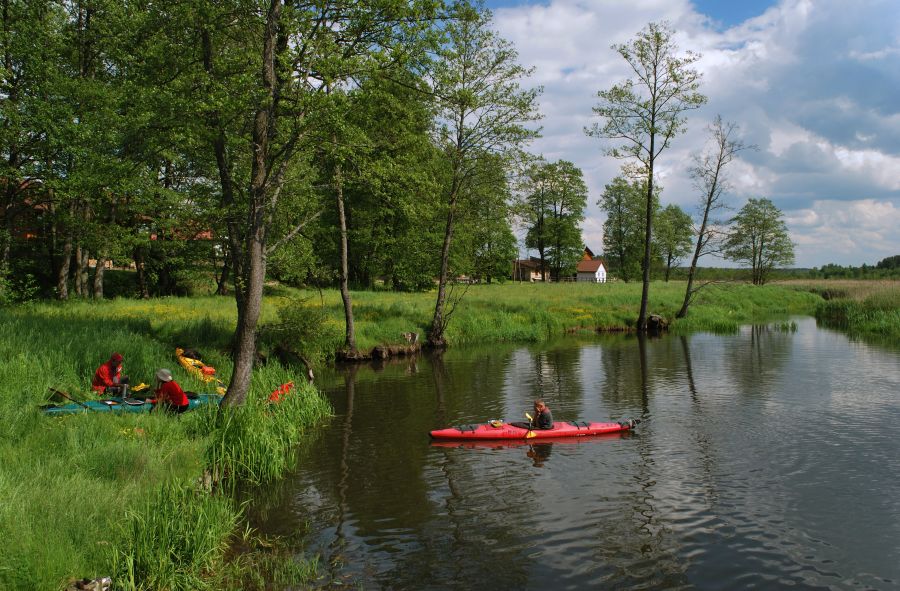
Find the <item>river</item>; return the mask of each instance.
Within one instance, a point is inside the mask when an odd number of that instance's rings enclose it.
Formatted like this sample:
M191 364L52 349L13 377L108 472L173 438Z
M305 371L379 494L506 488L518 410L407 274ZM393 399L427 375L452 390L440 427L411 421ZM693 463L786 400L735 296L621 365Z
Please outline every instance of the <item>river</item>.
M325 375L322 384L337 414L301 451L297 470L271 488L256 493L248 509L252 524L265 533L292 536L300 556L320 555L321 586L369 589L773 589L900 589L900 349L866 344L817 326L812 318L797 318L797 331L750 325L734 335L699 334L642 339L630 334L568 339L532 346L497 346L461 349L385 365L344 368ZM512 443L496 446L432 444L428 430L494 418L519 421L535 397L544 398L557 420L642 418L634 433L551 443Z

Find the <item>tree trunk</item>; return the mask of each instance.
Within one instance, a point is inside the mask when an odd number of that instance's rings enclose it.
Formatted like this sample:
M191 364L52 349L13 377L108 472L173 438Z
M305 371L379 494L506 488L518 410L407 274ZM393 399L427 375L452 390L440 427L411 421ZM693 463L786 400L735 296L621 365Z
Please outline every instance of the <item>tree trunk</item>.
M73 247L73 240L71 231L67 231L63 246L61 260L58 273L57 284L57 298L60 300L67 300L69 295L68 290L68 283Z
M238 306L238 323L235 334L234 367L230 383L222 404L227 407L243 404L248 393L256 354L256 332L261 309L266 268L267 206L269 191L276 189L269 187L271 167L269 159L270 139L276 123L276 96L278 80L276 74L276 48L283 5L280 0L270 0L263 43L261 87L266 93L262 104L256 111L252 133L253 155L251 165L250 204L246 249L245 290L235 289ZM236 294L243 290L242 297ZM239 305L243 297L243 306Z
M93 283L93 295L94 299L103 299L104 295L104 282L105 268L108 252L104 246L98 254ZM110 228L115 228L116 218L116 204L114 200L111 204L108 219Z
M345 319L345 347L349 355L356 356L357 352L352 304L348 281L348 236L343 193L341 164L337 162L334 168L334 180L336 201L340 230L340 290L343 303Z
M652 231L653 205L653 184L654 162L653 158L655 141L655 136L651 134L650 145L650 157L648 165L648 187L646 209L646 217L645 240L643 260L643 279L642 292L639 316L637 320L637 330L642 332L647 330L647 313L649 294ZM653 122L650 123L652 128Z
M140 247L136 247L133 252L133 259L135 263L137 284L139 297L143 299L149 299L150 296L146 276L144 250Z
M434 314L428 340L430 346L437 348L446 347L446 341L443 334L445 326L444 315L444 306L446 298L446 287L449 270L449 258L452 236L454 228L454 219L459 187L458 174L455 173L450 197L444 239L441 252L441 260L438 291Z
M105 266L107 261L106 257L101 255L97 258L95 272L93 280L93 298L96 300L100 300L104 298L104 284Z
M691 302L693 298L693 284L697 268L698 262L705 244L704 239L708 222L709 210L709 205L704 210L704 214L698 236L697 244L692 259L687 279L687 284L684 299L681 307L677 313L675 318L682 318L686 317Z
M218 275L217 282L216 295L227 295L227 284L229 277L231 266L230 258L227 250L223 259L221 271Z
M74 233L72 220L74 216L74 204L70 203L68 207L68 219L64 219L65 229L65 234L60 262L57 277L57 298L60 300L68 300L69 295L68 284L74 245Z

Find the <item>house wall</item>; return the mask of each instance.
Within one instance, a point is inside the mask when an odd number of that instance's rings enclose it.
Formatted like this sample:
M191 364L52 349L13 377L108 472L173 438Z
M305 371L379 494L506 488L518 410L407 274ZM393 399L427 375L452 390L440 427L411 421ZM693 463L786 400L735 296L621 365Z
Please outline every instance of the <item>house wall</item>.
M585 272L579 272L577 275L577 282L587 282L606 283L606 272L604 268L600 267L595 273Z

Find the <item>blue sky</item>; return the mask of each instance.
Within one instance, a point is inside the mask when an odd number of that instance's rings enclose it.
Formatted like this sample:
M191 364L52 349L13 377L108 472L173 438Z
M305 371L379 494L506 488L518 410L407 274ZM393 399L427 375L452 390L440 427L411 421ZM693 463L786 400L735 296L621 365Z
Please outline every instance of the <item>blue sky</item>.
M763 13L766 9L775 4L774 0L695 0L691 3L696 7L697 11L711 18L721 25L732 26ZM538 4L549 5L550 1L544 0L486 0L486 6L491 9L517 7Z
M705 128L717 114L739 126L743 140L760 148L730 165L728 203L736 210L751 197L770 197L783 212L796 247L797 266L820 266L829 262L860 265L900 253L900 3L896 0L765 0L726 1L702 0L549 0L539 1L488 0L497 31L517 47L521 63L535 67L535 73L524 85L542 85L542 135L530 150L551 160L568 159L584 170L591 192L583 230L585 241L595 252L601 251L603 214L596 205L605 184L618 174L621 163L603 155L604 142L584 136L583 128L595 122L591 110L598 90L608 88L628 76L624 62L609 46L632 38L648 22L666 20L674 27L678 46L703 54L698 64L708 105L690 114L687 133L676 138L659 162L659 181L664 188L661 200L694 212L697 196L687 172L693 155L705 148Z

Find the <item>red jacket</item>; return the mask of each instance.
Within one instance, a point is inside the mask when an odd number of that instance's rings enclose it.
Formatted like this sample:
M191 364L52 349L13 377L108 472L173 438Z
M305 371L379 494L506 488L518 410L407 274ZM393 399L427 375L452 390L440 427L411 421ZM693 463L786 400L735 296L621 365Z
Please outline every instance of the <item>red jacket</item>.
M166 403L172 406L181 407L189 404L189 400L184 392L178 383L173 380L163 384L156 392L157 396L157 403Z
M121 376L122 368L121 364L114 367L109 361L100 366L96 371L92 383L92 390L102 394L106 387L118 384Z

